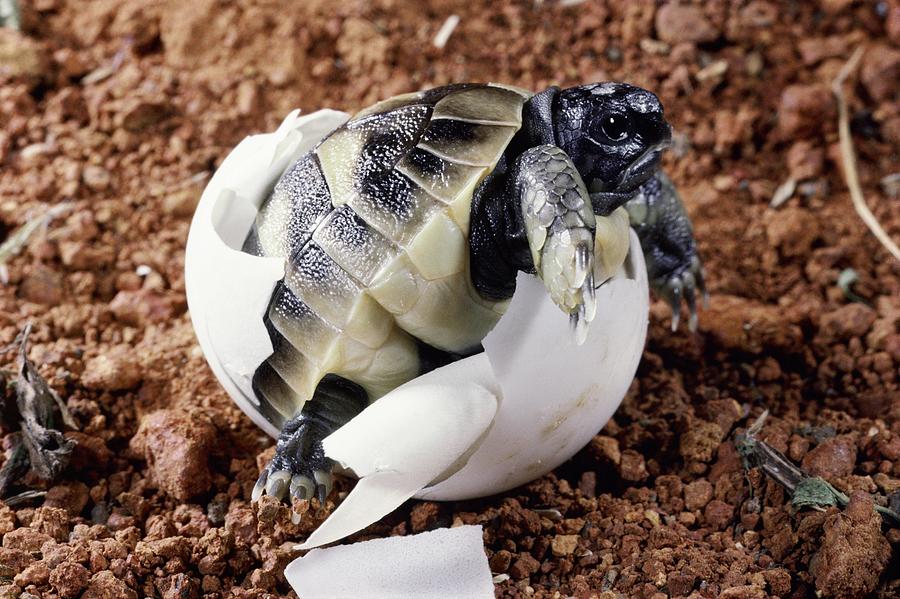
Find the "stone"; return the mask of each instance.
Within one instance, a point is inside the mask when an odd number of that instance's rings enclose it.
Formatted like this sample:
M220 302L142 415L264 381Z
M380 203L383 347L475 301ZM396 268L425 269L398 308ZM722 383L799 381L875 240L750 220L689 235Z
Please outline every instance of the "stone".
M129 326L142 327L148 324L156 324L170 320L175 315L175 307L170 297L164 293L151 289L141 289L133 291L125 290L118 292L109 305L110 309L118 321Z
M699 479L684 486L684 499L686 509L693 511L703 509L713 497L713 487L711 483L704 479Z
M131 347L124 345L118 345L110 348L103 353L88 360L81 378L82 383L86 388L106 391L118 391L136 388L142 380L143 374Z
M567 535L555 535L551 542L551 551L554 556L561 557L571 555L577 547L579 536L574 534Z
M159 410L143 418L138 431L131 441L131 447L146 459L153 479L159 488L179 500L185 501L208 490L212 481L208 458L216 438L216 429L207 419L179 410Z
M527 552L519 553L517 558L508 571L510 577L516 580L521 580L529 577L536 572L540 567L540 563Z
M50 572L49 568L43 561L39 561L28 566L20 573L14 577L14 583L21 587L26 587L30 585L41 586L47 584L50 576Z
M424 502L416 505L411 509L410 520L412 531L415 533L423 532L433 527L437 520L440 512L440 505L434 502Z
M78 596L89 584L91 577L91 573L82 564L67 562L63 562L54 569L50 574L49 581L52 587L56 590L60 597L67 599L72 599Z
M847 476L853 473L857 456L857 449L856 444L850 436L839 436L828 439L806 454L802 461L802 467L809 475L821 477L830 480Z
M82 599L137 599L137 593L132 589L122 580L118 578L110 571L106 570L94 574L89 583L87 588L82 596Z
M715 498L707 504L704 510L704 516L708 525L717 530L722 530L730 524L734 516L734 507L729 504Z
M790 177L798 181L818 178L823 174L824 162L824 150L820 147L807 140L801 140L792 144L787 153L787 163Z
M19 286L19 294L22 299L39 304L50 306L56 306L62 302L64 291L64 284L62 274L44 265L35 265L26 274Z
M155 101L139 98L129 98L125 103L121 111L118 115L117 125L132 133L139 133L151 127L168 118L172 108L161 101Z
M835 513L827 517L823 526L825 533L818 552L811 561L810 571L815 581L815 587L819 594L830 597L864 597L873 591L891 556L891 546L882 533L882 517L874 511L873 497L858 490L851 495L850 502L842 513Z
M82 180L88 188L94 191L102 191L109 188L111 181L111 176L109 172L102 167L95 165L86 165L82 172Z
M700 420L693 422L681 436L679 451L682 457L687 460L706 462L710 462L714 456L715 452L723 437L723 431L718 424L706 421Z
M628 449L622 452L620 467L620 475L624 480L636 482L646 479L649 475L647 471L644 456L637 451Z
M31 553L39 553L43 544L48 541L53 541L50 536L42 532L26 527L22 527L5 534L2 541L2 547L12 549L19 549Z
M718 294L715 299L704 312L699 324L700 330L710 335L715 342L730 350L738 350L753 354L760 354L769 349L793 350L803 342L803 333L799 327L787 321L784 311L776 305L760 303L743 297Z
M492 555L489 561L490 570L494 573L505 573L511 565L512 554L510 551L501 549Z
M50 59L45 47L24 34L9 28L0 28L0 78L7 78L23 82L32 87L50 79L52 75Z
M57 484L49 489L45 498L44 506L64 509L72 517L77 516L83 512L89 499L89 490L86 484L78 481Z
M720 36L720 32L705 15L699 6L683 5L673 1L658 8L655 19L656 32L659 39L672 45L685 42L696 43L705 43L714 41Z
M782 93L778 113L778 128L782 139L789 139L817 135L824 131L827 124L835 123L836 109L835 102L830 90L827 86L819 84L797 84L786 87Z
M854 302L843 306L822 316L820 322L820 334L826 341L835 340L847 340L854 337L862 337L867 333L874 323L878 314L871 308L861 303Z
M887 101L898 102L900 93L900 51L885 44L874 44L867 50L863 59L860 71L860 79L867 92L876 102Z

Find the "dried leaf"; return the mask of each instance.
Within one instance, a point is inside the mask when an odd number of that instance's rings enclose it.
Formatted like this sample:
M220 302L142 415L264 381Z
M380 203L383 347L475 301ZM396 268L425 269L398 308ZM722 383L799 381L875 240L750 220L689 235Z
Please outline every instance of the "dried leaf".
M56 414L60 413L62 422L73 428L77 428L62 399L52 390L27 357L27 341L31 326L28 325L22 335L18 364L19 372L16 384L17 404L22 421L21 426L25 445L28 450L32 470L42 479L51 480L57 477L66 466L75 443L70 439L65 438L62 432L56 429Z
M30 467L30 463L28 451L24 443L22 433L17 431L11 434L8 441L12 446L6 461L0 469L0 498L5 497L11 487L20 481L27 473Z
M27 357L27 342L31 327L30 323L21 334L17 364L18 372L15 383L16 393L16 405L21 430L11 435L12 449L6 462L0 470L0 497L4 497L11 487L20 482L30 469L36 476L44 480L51 481L60 475L67 465L75 442L65 437L60 429L63 423L72 428L77 428L63 401L50 387Z
M63 214L71 208L70 203L63 203L50 208L43 214L26 222L13 232L9 236L0 246L0 280L6 284L6 278L5 264L11 258L19 254L26 245L33 234L50 223L55 218Z

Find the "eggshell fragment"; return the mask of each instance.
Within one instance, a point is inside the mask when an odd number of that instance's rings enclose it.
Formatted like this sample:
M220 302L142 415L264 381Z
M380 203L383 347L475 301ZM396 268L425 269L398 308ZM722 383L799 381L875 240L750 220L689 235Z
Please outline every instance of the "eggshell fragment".
M392 391L387 402L377 401L325 440L324 447L326 454L360 477L359 482L328 519L314 531L300 549L306 549L333 542L358 531L389 513L431 482L452 474L489 428L496 414L499 391L486 356L481 354L428 373Z
M443 599L449 597L464 597L468 599L489 599L494 597L492 578L483 545L481 526L462 526L454 528L444 528L416 535L388 538L323 549L316 549L289 564L285 571L285 577L302 599L354 599L361 597L376 599Z

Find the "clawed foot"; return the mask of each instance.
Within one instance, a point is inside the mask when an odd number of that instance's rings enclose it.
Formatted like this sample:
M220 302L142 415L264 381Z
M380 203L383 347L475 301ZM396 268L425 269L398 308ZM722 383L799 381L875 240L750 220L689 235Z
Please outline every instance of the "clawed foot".
M708 306L708 295L705 285L704 271L698 256L692 256L688 265L653 281L653 286L656 293L670 304L672 311L671 331L677 331L680 320L682 299L687 303L689 314L688 326L691 332L696 331L698 323L697 306L697 295L700 294L704 307Z
M582 344L587 335L588 326L595 316L594 257L595 217L587 190L571 159L559 147L546 145L532 148L518 158L514 178L519 198L525 233L527 237L535 270L543 281L553 301L569 316L577 344Z
M292 431L288 426L279 436L275 455L270 463L263 469L251 494L251 501L256 502L264 493L292 505L295 498L301 501L316 499L323 505L332 488L332 476L333 462L324 456L321 441L310 437L310 431L303 425ZM300 514L295 511L291 515L295 524L300 522Z
M594 319L596 312L596 301L594 281L594 253L592 232L585 228L565 230L558 235L549 235L542 251L539 273L553 301L569 315L570 322L576 341L580 345L586 338L589 324Z

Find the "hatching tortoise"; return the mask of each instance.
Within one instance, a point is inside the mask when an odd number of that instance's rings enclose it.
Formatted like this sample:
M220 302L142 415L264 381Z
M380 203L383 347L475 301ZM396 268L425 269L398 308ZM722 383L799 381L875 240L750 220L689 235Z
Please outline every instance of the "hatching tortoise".
M285 276L275 287L264 320L274 351L252 376L260 411L280 429L275 456L262 473L252 495L324 499L330 489L332 464L323 453L322 440L383 394L426 371L481 350L480 342L504 313L520 270L538 274L554 302L569 315L576 337L582 339L595 311L595 289L620 267L628 249L628 225L638 231L653 288L672 303L675 329L682 297L688 302L691 329L696 325L695 296L703 290L703 275L688 220L674 186L659 169L660 155L671 139L658 97L644 89L621 83L599 83L564 89L552 87L538 94L498 84L459 84L394 97L362 110L287 169L262 205L242 250L257 256L285 257Z

